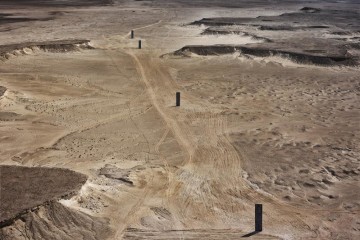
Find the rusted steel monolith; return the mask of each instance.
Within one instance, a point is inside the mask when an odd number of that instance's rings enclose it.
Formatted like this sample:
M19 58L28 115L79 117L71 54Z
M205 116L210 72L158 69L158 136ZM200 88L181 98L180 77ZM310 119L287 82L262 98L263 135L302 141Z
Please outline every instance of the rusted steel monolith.
M131 39L134 39L134 30L131 30Z
M140 50L142 47L142 42L143 41L139 40L138 47Z
M255 231L257 232L261 232L262 230L262 215L263 211L262 204L255 204Z
M180 92L176 92L176 106L179 107L180 105Z

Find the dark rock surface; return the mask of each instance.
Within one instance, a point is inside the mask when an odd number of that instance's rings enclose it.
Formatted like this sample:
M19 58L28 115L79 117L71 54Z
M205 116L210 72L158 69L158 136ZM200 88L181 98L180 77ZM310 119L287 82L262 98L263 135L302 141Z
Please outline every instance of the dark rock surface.
M40 42L26 42L17 44L1 45L0 46L0 59L3 58L8 58L6 55L11 54L15 51L21 51L25 48L31 48L29 49L37 48L44 51L51 52L63 52L76 51L80 49L92 49L92 48L89 44L90 40L77 39L73 39L75 40L60 40Z
M304 11L303 8L295 12L285 13L278 16L259 16L255 18L231 17L204 18L190 23L192 25L219 26L246 25L258 26L262 30L299 30L309 28L326 28L330 24L334 26L355 31L360 30L359 24L360 18L359 10L351 9L343 9L339 10L335 9L319 9L315 12ZM283 29L280 29L282 25Z
M3 96L7 89L5 87L1 86L0 87L0 97Z
M81 186L86 182L87 178L85 175L65 169L49 168L42 168L34 167L34 168L15 166L0 166L0 174L1 190L0 194L1 198L0 211L0 227L11 224L23 214L32 209L57 199L70 197L80 190Z
M184 56L188 53L193 53L204 56L211 55L216 55L231 54L239 51L243 54L260 57L279 56L286 58L298 63L307 64L321 65L328 66L341 65L352 66L358 64L357 59L353 58L345 51L331 54L332 55L327 55L312 53L307 53L299 52L288 50L281 50L274 48L266 48L254 45L250 46L239 46L224 45L202 46L186 46L179 50L173 54L180 56Z
M300 63L328 66L340 65L347 66L355 66L359 64L360 51L358 35L360 31L359 23L360 21L360 14L359 10L351 8L349 4L339 9L329 6L321 8L309 7L305 6L293 12L285 13L275 16L260 16L252 18L236 17L225 17L203 18L189 24L195 26L208 26L201 35L222 35L235 34L245 36L250 36L254 39L263 41L262 43L230 46L225 45L209 46L186 46L174 54L180 55L186 51L202 55L211 55L228 54L239 51L244 54L261 57L278 56L283 57L295 62Z
M2 0L0 4L0 5L23 6L57 6L61 7L74 6L84 6L103 5L108 5L113 3L113 1L111 0L59 0Z

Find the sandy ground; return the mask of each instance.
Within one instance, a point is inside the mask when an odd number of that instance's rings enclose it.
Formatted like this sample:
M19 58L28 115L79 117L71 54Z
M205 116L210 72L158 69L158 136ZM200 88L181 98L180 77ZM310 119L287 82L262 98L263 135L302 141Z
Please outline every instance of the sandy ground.
M76 236L89 236L93 239L235 239L253 231L254 203L264 203L264 231L251 237L257 239L356 239L360 236L359 207L359 102L359 66L319 66L298 64L280 57L248 57L236 53L229 55L180 57L169 54L187 45L240 44L260 43L264 40L242 35L202 35L205 26L190 26L186 24L208 17L241 17L275 16L300 9L304 5L290 1L277 8L248 5L243 8L229 8L217 5L191 7L178 0L162 8L162 1L118 1L115 5L78 8L46 5L29 12L25 6L17 8L2 6L2 12L27 19L1 25L0 44L8 44L65 39L89 39L93 49L45 51L35 47L26 48L13 52L0 62L0 164L8 165L67 168L87 175L89 179L76 197L55 203L54 211L44 208L30 216L42 230L30 235L15 234L11 229L28 229L27 220L20 220L6 230L9 239L34 239L38 237L66 239L75 238L53 217L70 215L74 218L64 218L69 224L74 223L80 229ZM182 95L181 107L175 107L175 94L179 90ZM44 222L51 222L55 232L44 228ZM144 49L137 49L137 41L141 37ZM130 39L130 29L135 29L135 39ZM93 221L99 226L86 231ZM105 223L109 227L108 235L103 233ZM77 214L81 214L80 221L76 222Z

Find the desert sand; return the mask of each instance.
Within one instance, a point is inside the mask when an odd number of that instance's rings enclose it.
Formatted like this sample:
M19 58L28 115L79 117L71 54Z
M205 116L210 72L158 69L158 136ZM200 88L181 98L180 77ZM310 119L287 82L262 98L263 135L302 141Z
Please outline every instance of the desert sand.
M0 201L1 217L11 206L12 212L1 219L0 239L238 239L244 237L257 239L360 239L360 148L359 143L360 123L360 5L355 1L284 1L156 0L150 1L18 0L0 2ZM263 232L254 232L254 203L264 204ZM175 107L175 92L181 92L181 107ZM142 40L142 49L138 49L138 40ZM131 40L130 30L136 34Z

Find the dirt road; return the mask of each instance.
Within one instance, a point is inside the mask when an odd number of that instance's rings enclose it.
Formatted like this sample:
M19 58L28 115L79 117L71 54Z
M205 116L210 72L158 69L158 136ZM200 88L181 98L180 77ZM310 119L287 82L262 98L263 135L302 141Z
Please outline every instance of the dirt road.
M159 186L157 177L153 177L158 173L152 171L148 181L141 194L122 223L132 224L135 216L141 215L139 206L152 202L151 198L159 197L159 192L164 192L162 208L171 210L172 220L179 223L172 225L179 229L191 226L195 219L202 219L201 226L232 227L236 228L238 219L244 216L249 223L253 217L253 204L259 202L266 205L266 219L267 225L280 219L284 228L293 228L292 232L295 236L297 231L303 234L310 228L301 217L307 215L302 211L285 205L267 193L255 190L243 177L242 158L232 145L228 139L227 118L220 109L213 109L200 99L185 92L182 96L182 107L175 107L175 93L182 90L169 73L163 60L157 57L158 53L146 45L145 50L129 50L118 48L117 51L124 51L131 56L139 74L139 79L145 86L147 97L158 113L166 127L165 133L156 145L155 149L163 161L162 174L167 181ZM161 155L158 149L170 132L186 154L181 164L172 164L171 160ZM126 228L120 228L115 235L117 239L126 234ZM218 217L219 210L226 215ZM114 48L118 44L106 43ZM226 221L229 225L223 225Z

